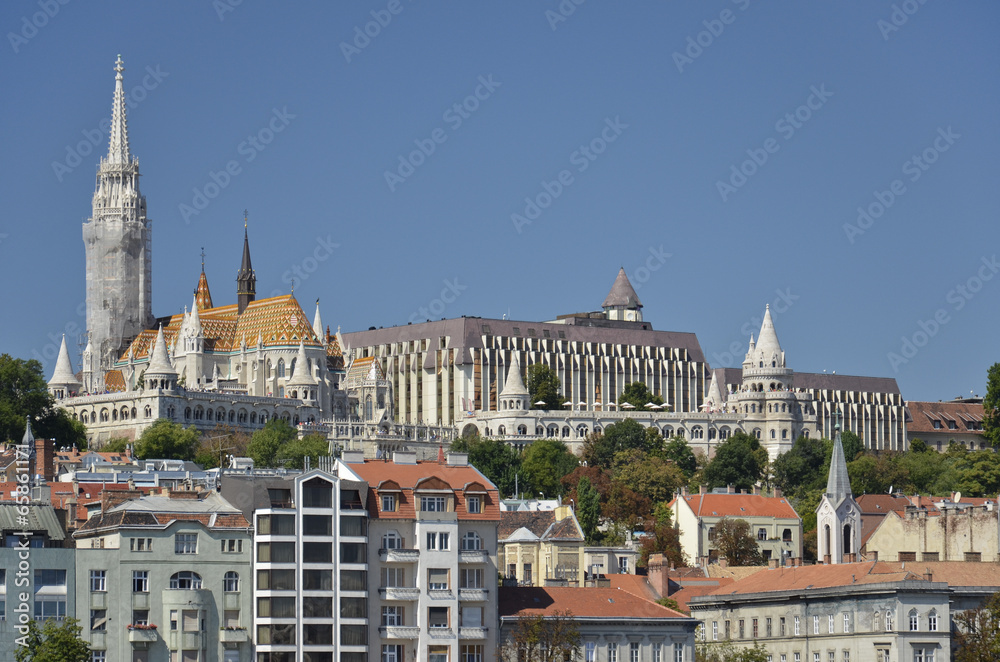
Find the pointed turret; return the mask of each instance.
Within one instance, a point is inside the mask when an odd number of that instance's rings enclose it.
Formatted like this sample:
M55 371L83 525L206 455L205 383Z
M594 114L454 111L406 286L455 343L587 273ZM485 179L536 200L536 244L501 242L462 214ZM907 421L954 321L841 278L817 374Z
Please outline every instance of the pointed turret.
M162 325L161 325L158 330L146 372L147 379L152 376L172 376L176 378L177 374L170 360L164 335Z
M122 73L124 69L123 62L119 53L115 66L116 76L110 132L108 163L113 164L127 164L131 161L130 157L127 128L125 93L123 89L123 78Z
M845 456L842 443L840 426L837 425L827 485L825 494L829 497L834 504L838 504L846 498L851 498L852 494Z
M204 269L204 262L202 262L202 269L196 289L195 308L203 311L214 307L206 275Z
M513 354L504 385L498 399L500 410L525 410L530 409L529 399L530 399L529 393L523 382L520 372L517 356Z
M784 355L777 337L768 305L767 305L755 349L754 355L764 361L766 366L770 366L773 360L776 365L773 367L785 367Z
M255 273L252 267L248 238L247 227L247 216L245 211L244 226L245 232L241 265L237 275L238 314L242 314L248 305L255 300L255 288L256 282Z
M642 305L625 272L624 268L620 268L613 285L602 305L608 319L615 320L642 321Z
M861 524L861 510L853 497L842 442L840 424L835 423L835 437L826 490L817 508L818 552L822 561L831 563L851 562L856 560L860 548ZM834 413L835 420L840 417L840 411Z
M318 340L322 343L324 339L322 318L321 317L319 304L319 300L317 297L316 304L316 309L312 327L316 335Z
M31 450L32 454L34 452L35 444L34 443L35 439L32 432L30 415L26 417L26 428L22 440L22 446Z
M705 408L709 411L717 411L722 410L725 404L725 400L722 395L718 380L718 371L713 369L711 380L705 400Z
M198 294L195 292L189 319L188 328L191 333L196 336L201 336L203 333L203 328L200 321L198 298Z
M316 380L311 373L310 363L305 351L304 342L300 340L299 349L295 361L293 373L286 386L286 393L290 390L293 398L298 398L304 400L315 400L315 394Z
M73 372L65 338L65 334L63 334L62 340L54 371L52 376L48 383L49 391L58 399L69 397L79 391L82 385Z

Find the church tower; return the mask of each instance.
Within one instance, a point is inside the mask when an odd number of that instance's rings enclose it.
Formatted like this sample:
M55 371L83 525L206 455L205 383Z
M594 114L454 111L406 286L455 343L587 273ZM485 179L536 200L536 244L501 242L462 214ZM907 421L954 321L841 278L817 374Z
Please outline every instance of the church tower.
M817 509L818 545L818 557L828 563L842 563L857 560L860 547L861 525L861 511L852 494L842 442L839 422L835 427L836 432L826 490ZM839 411L835 415L839 417Z
M85 389L92 393L104 390L104 374L110 369L125 345L138 333L152 324L151 241L151 220L146 217L146 201L139 188L139 164L129 151L123 78L123 63L119 55L115 68L116 72L108 157L101 159L92 204L92 216L82 225L86 256L86 304L87 326L92 354L92 364L84 367Z
M244 222L244 230L245 228L243 251L241 265L237 275L237 287L238 313L242 314L248 305L255 300L256 291L255 290L256 280L254 271L252 267L247 232L247 216L245 211Z

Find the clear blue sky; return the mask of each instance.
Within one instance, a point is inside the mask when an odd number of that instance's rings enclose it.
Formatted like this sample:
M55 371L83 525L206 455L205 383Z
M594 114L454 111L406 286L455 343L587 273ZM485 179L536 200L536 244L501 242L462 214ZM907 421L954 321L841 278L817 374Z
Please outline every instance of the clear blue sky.
M987 366L999 360L1000 292L997 177L1000 152L1000 4L984 0L959 3L876 0L830 3L748 1L584 3L530 2L386 2L240 3L69 2L48 18L44 2L15 0L0 4L0 123L5 137L0 182L4 213L0 221L1 351L22 357L52 357L61 331L83 332L84 271L81 224L90 214L98 155L107 151L106 137L89 139L110 114L116 54L125 59L130 145L140 164L153 232L154 313L171 314L190 304L203 249L215 303L233 303L246 207L259 295L289 291L297 267L296 294L309 316L319 296L325 322L348 331L465 314L535 320L599 307L621 265L630 275L654 328L695 332L712 367L738 364L767 302L793 369L895 377L906 399L939 399L984 392ZM543 206L528 225L525 197ZM859 205L881 215L858 225Z

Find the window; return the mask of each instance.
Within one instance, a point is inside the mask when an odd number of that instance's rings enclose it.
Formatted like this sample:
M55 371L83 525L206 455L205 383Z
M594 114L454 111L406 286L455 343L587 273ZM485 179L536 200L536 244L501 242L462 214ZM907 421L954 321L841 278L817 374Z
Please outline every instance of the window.
M428 607L428 627L432 629L445 629L449 627L449 607Z
M61 620L65 618L67 607L67 585L65 569L35 569L34 574L34 616L36 620L54 619Z
M199 627L199 610L182 610L181 612L182 630L186 632L196 632L202 630Z
M482 498L479 496L467 496L466 501L467 509L470 514L478 514L482 513Z
M738 635L739 639L745 639L745 623L744 619L739 619L738 624Z
M257 519L257 529L256 533L260 535L295 535L295 516L283 514L271 514L269 515L259 515Z
M462 627L471 627L480 628L484 626L483 615L483 607L476 607L464 606L460 608L460 621Z
M302 616L305 618L333 618L333 601L332 597L316 597L304 596L302 599ZM363 602L367 601L364 597L359 599ZM342 605L342 611L348 605ZM343 601L349 598L342 598Z
M170 577L170 589L176 589L189 590L202 588L202 578L198 574L191 571L182 571L174 574Z
M934 648L914 648L914 662L934 662Z
M843 662L850 662L850 651L848 650L843 650L843 653L842 658Z
M443 496L421 496L421 511L426 512L446 512L446 498Z
M396 512L397 508L397 494L381 494L381 510L384 512Z
M400 567L383 567L381 570L381 587L405 587L405 577L404 568Z
M661 662L661 650L662 646L658 643L654 643L651 645L652 655L652 662Z
M227 571L224 576L224 592L239 592L239 576L237 572L233 571Z
M220 541L221 543L221 552L226 553L242 553L243 549L243 541L240 539L224 539Z
M468 569L464 568L459 570L460 576L460 588L476 589L480 589L484 587L484 570L479 568Z
M448 647L444 646L432 646L428 648L428 662L448 662Z
M596 662L596 642L589 641L585 643L585 651L584 662Z
M175 535L175 554L197 554L197 534L181 534L179 533Z
M785 617L779 617L779 636L784 637L786 634L786 621Z
M911 610L909 613L909 631L915 631L919 630L919 618L916 610Z
M820 619L818 615L813 615L813 634L820 634Z
M340 557L341 563L365 563L367 559L367 545L364 543L348 543L340 542ZM332 549L331 545L327 543L325 547Z
M796 637L800 635L800 620L799 616L795 616L793 620L793 633Z
M170 631L177 631L178 614L177 610L171 610L169 618L170 618Z
M93 592L106 592L107 588L106 579L106 570L90 570L90 590Z
M106 662L106 650L91 650L91 662Z
M296 618L296 598L292 597L259 597L257 600L257 615L264 618Z
M132 572L132 590L136 593L145 593L149 592L148 583L148 571L144 570L138 570Z
M892 621L892 611L887 611L885 615L885 631L889 632L893 630Z
M381 645L381 662L404 662L404 646L395 644L391 645Z
M835 631L835 616L831 613L828 617L828 633L833 634Z
M608 662L618 662L618 644L614 642L608 643Z
M757 532L757 539L760 541L766 541L767 539L767 533L765 528L759 528Z
M752 618L752 637L756 640L759 636L759 627L757 618Z
M90 615L90 627L91 631L106 631L107 615L107 609L92 609Z
M684 648L682 644L676 643L678 644L674 644L674 662L684 662Z
M793 658L794 662L801 662L801 653L799 652L794 652L793 654Z
M836 652L832 650L828 651L828 662L836 662Z
M141 625L143 626L148 625L149 613L149 609L134 609L131 622L134 625Z
M404 608L401 606L383 606L381 609L381 626L402 626L404 623Z
M630 662L639 662L639 644L633 641L630 645Z
M259 542L257 545L257 561L263 563L295 563L295 542Z
M717 641L719 637L718 636L718 621L713 621L712 624L712 639L713 641Z
M429 550L447 550L449 547L449 533L443 532L427 532L427 543L426 548Z
M448 590L448 569L436 569L432 568L428 570L428 590Z
M394 530L383 535L382 540L382 549L390 550L391 549L401 549L403 545L402 539L397 532Z
M935 611L931 611L928 616L928 631L938 631L938 619L937 615Z
M772 618L768 616L765 620L765 637L772 638Z
M130 551L141 552L145 552L152 551L152 538L130 538Z
M323 508L331 508L333 496L332 489L332 485L329 481L318 478L314 478L304 483L302 487L302 504L304 507Z
M333 545L328 542L304 542L302 545L302 559L304 563L328 563L332 562L332 557ZM355 556L346 557L342 554L342 562L358 562ZM350 546L350 543L341 543L342 548Z
M465 534L462 539L461 550L474 551L482 550L482 540L476 532L470 531Z

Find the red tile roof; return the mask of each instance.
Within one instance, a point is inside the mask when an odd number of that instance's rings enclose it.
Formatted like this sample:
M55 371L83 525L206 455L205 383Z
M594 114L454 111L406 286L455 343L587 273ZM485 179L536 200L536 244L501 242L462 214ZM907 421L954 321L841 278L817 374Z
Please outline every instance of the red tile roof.
M686 618L685 615L633 594L625 590L610 588L549 587L500 587L499 592L499 614L503 617L549 615L567 611L577 618L633 619L640 618Z
M931 433L975 435L981 435L982 431L975 428L981 428L984 410L982 404L958 402L926 402L908 401L906 404L911 420L907 422L907 433ZM949 421L955 421L956 429L949 429ZM934 420L939 421L940 427L934 428Z
M704 517L726 516L731 517L770 517L799 519L797 514L786 498L749 494L713 494L709 493L677 497L684 500L697 516Z

